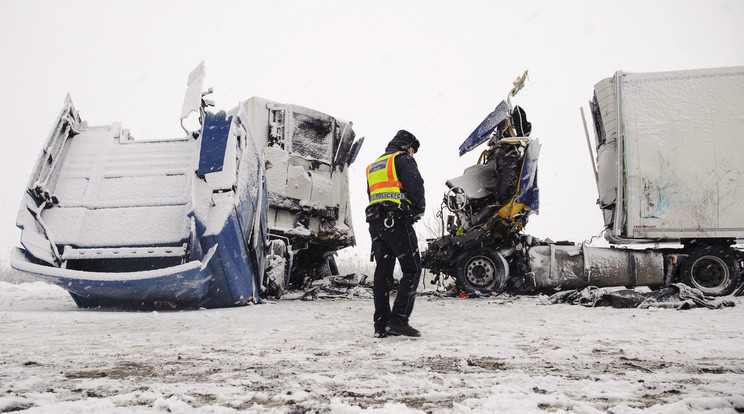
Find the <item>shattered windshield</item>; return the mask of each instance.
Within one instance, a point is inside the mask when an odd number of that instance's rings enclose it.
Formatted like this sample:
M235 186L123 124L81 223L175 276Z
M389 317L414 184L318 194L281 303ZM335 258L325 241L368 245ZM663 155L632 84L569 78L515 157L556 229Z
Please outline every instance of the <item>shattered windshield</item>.
M291 122L292 128L289 132L291 145L291 152L306 158L318 160L331 164L334 145L334 123L332 118L328 117L315 117L299 112L291 111Z

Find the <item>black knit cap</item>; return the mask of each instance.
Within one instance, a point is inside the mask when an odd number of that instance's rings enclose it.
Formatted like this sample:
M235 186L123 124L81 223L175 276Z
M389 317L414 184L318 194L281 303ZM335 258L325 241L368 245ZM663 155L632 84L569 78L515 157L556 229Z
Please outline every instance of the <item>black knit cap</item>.
M414 153L416 153L420 147L420 143L414 135L409 132L405 130L399 130L396 134L392 140L390 141L389 146L395 146L404 151L411 146L414 150Z

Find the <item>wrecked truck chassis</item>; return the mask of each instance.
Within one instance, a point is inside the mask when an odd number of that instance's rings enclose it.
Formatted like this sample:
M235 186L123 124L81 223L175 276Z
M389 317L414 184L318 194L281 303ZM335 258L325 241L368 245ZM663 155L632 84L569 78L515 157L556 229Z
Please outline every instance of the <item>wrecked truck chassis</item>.
M494 244L483 240L482 235L471 235L458 237L450 236L429 240L428 248L422 255L423 266L438 278L452 278L460 291L466 292L481 291L508 292L518 294L552 293L561 290L582 289L588 287L624 287L629 288L645 286L654 289L680 282L699 290L705 295L718 296L729 294L738 289L741 294L741 282L744 254L729 246L728 240L719 240L717 245L690 243L682 248L645 248L594 247L567 242L549 243L538 241L529 236L522 236L511 244ZM508 267L501 266L504 261Z
M482 291L507 292L522 294L548 293L559 290L584 288L589 286L602 287L624 286L629 288L638 286L659 287L671 285L683 255L669 250L666 255L657 250L645 250L592 247L570 243L547 243L535 241L529 236L523 236L514 243L497 245L485 242L479 235L449 236L429 241L429 246L422 258L423 266L438 277L451 277L462 292Z
M719 165L738 166L738 152L730 149L741 148L741 106L713 105L705 108L719 120L706 134L707 150L682 143L700 141L700 131L676 128L681 119L695 120L710 117L700 106L701 101L718 103L723 93L740 100L744 86L744 67L736 67L663 73L629 74L621 72L595 85L595 96L591 103L596 133L597 164L593 166L605 222L604 234L612 247L591 247L585 244L542 242L522 233L529 215L538 212L537 163L539 142L530 137L531 127L523 110L512 106L508 97L498 105L460 146L460 156L487 141L488 146L475 165L467 168L462 175L445 182L449 188L442 204L442 237L431 240L422 257L423 266L436 275L452 276L461 291L487 290L523 293L590 287L641 286L658 287L680 282L698 290L704 295L719 296L743 292L744 251L740 247L744 225L740 212L742 183L737 168L726 172L732 178L720 181L715 174ZM678 92L684 105L666 107L667 92ZM523 86L526 73L514 83L510 98ZM726 196L712 204L706 195L712 192ZM668 158L683 160L682 168L674 169ZM670 110L674 113L649 111L649 108ZM594 156L588 132L585 127L590 150ZM659 207L652 211L636 206ZM445 221L444 206L450 210ZM686 191L667 191L682 187ZM694 163L698 170L687 168ZM638 157L634 150L647 156ZM676 111L684 112L682 119Z

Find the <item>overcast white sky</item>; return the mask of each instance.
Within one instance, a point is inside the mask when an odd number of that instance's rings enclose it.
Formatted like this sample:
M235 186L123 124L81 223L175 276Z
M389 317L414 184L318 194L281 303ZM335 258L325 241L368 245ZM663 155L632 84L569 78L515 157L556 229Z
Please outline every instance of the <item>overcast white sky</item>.
M602 223L579 109L592 97L594 83L618 70L641 72L744 65L744 0L658 1L388 1L106 1L0 1L0 90L4 95L0 103L0 259L7 258L10 247L19 244L15 218L31 168L69 91L83 119L94 125L119 121L139 138L180 136L179 118L188 73L203 60L207 69L206 87L212 86L217 109L229 109L252 95L305 106L354 122L357 135L366 137L365 145L350 174L359 255L365 256L370 242L362 214L366 203L363 167L379 154L398 129L409 129L423 144L416 157L426 183L429 219L439 207L446 182L476 161L478 150L459 159L457 146L506 95L516 77L529 68L529 81L513 102L524 107L542 146L539 175L541 214L532 217L526 231L539 237L581 241L601 231Z

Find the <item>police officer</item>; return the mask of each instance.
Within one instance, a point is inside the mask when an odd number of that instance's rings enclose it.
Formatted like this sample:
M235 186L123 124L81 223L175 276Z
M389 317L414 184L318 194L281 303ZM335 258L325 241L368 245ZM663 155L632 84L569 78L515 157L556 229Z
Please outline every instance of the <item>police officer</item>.
M388 144L384 154L367 167L368 192L370 203L366 209L367 220L372 241L372 253L376 264L373 289L375 311L374 316L375 337L386 337L390 335L420 336L419 331L410 326L408 322L412 311L421 272L421 262L416 235L413 229L413 223L423 216L425 209L424 183L413 155L421 145L414 135L401 129ZM391 311L389 295L394 283L393 275L396 257L400 264L402 274L393 306Z

